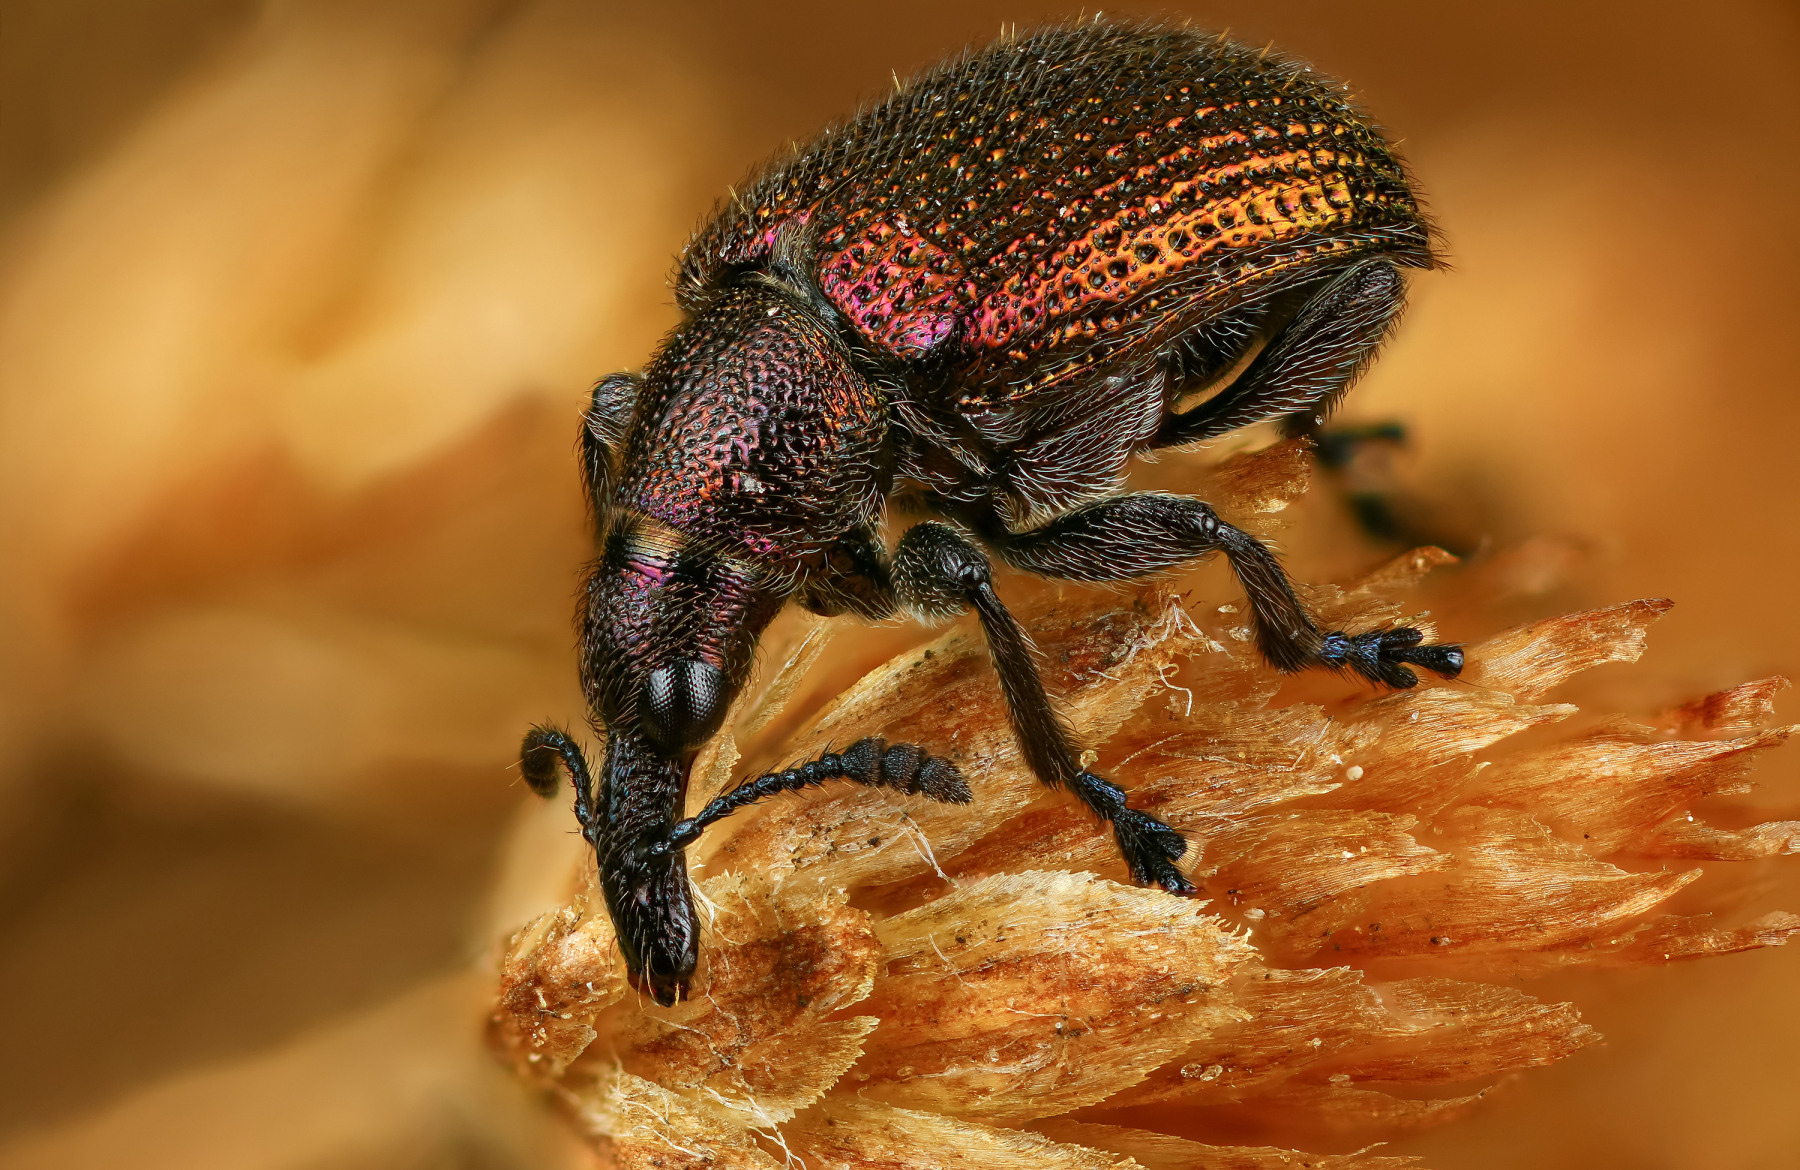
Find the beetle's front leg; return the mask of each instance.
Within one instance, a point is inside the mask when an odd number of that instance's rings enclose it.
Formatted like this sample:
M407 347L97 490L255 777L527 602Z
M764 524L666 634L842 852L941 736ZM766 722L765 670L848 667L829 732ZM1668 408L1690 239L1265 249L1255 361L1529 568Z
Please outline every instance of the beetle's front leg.
M1463 651L1456 645L1424 644L1421 632L1411 626L1353 634L1321 630L1299 599L1274 555L1254 537L1220 520L1210 506L1192 498L1145 492L1105 500L1079 508L1027 532L1013 533L994 523L981 533L1015 568L1050 577L1095 582L1119 581L1166 571L1215 551L1224 551L1250 602L1259 650L1271 664L1288 673L1314 666L1351 670L1371 681L1403 690L1418 681L1405 664L1414 664L1452 678L1463 669Z
M603 378L593 387L589 409L584 414L580 442L582 455L580 466L597 539L603 537L609 521L608 512L615 468L641 387L641 377L622 371Z
M990 564L983 553L954 529L939 523L922 523L907 531L896 550L892 571L895 590L904 604L926 617L945 618L972 606L980 618L1002 688L1017 741L1031 769L1048 785L1070 788L1101 820L1113 824L1116 840L1135 881L1157 885L1171 893L1192 895L1198 891L1175 866L1188 847L1181 834L1153 816L1127 806L1124 790L1082 767L1071 734L1051 703L1036 667L1029 638L993 591Z

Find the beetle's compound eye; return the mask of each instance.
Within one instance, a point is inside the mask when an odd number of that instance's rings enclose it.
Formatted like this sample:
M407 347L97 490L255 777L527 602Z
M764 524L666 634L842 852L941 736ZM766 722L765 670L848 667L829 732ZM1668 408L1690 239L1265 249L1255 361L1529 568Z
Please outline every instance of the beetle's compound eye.
M722 723L728 703L726 677L722 671L704 662L690 659L677 661L651 672L638 696L637 712L642 732L664 751L674 755L700 746L716 732Z

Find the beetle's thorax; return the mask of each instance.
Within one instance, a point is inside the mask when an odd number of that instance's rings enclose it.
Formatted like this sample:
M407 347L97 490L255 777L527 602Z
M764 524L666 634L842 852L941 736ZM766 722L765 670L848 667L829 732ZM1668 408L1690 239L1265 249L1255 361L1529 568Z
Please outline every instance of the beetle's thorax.
M634 727L671 757L693 750L709 737L749 671L757 639L814 560L840 538L871 523L881 507L885 407L875 386L858 372L834 328L790 288L754 275L724 289L672 334L645 372L615 489L602 555L588 585L583 672L592 712L610 728Z
M880 509L886 428L884 401L877 386L858 372L838 333L802 297L773 281L753 276L727 288L671 335L647 372L614 503L663 525L686 540L697 540L780 573L872 520Z

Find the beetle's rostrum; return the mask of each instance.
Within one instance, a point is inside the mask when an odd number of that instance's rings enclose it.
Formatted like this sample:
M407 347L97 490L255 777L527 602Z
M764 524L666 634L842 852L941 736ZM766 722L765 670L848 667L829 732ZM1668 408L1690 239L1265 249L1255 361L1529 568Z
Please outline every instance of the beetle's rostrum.
M1187 847L1178 831L1129 805L1123 789L1082 767L1076 738L1044 691L1027 636L994 592L989 553L1024 573L1103 583L1163 573L1223 551L1247 594L1260 653L1284 672L1323 665L1393 688L1416 684L1408 663L1454 678L1463 664L1459 646L1424 644L1419 630L1321 631L1273 555L1201 501L1170 494L1118 491L1128 460L1143 451L1198 442L1268 418L1313 428L1372 359L1404 306L1404 269L1433 266L1432 238L1396 153L1336 85L1281 57L1182 28L1094 20L1010 38L942 65L764 170L716 212L684 249L675 280L683 319L641 375L615 374L597 384L581 437L599 552L581 611L580 678L607 753L597 778L565 732L534 728L521 749L525 778L548 795L565 767L623 955L636 985L665 1005L685 995L700 943L683 851L711 823L765 796L840 779L963 804L971 795L953 762L920 746L865 739L813 762L748 780L682 820L689 769L745 682L761 632L789 601L826 615L948 617L974 609L985 632L1022 756L1045 783L1069 789L1111 828L1134 879L1180 895L1196 892L1177 866ZM929 514L888 549L879 535L890 502Z

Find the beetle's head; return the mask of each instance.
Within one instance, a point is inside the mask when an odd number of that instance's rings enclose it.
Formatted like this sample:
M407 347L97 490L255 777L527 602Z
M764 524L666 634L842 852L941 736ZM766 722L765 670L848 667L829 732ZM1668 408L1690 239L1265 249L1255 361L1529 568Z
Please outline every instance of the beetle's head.
M698 938L683 852L667 847L667 830L682 816L689 773L698 750L717 733L752 667L756 642L783 600L756 569L651 520L621 515L610 527L602 560L589 579L583 642L583 678L591 706L607 728L608 749L598 798L601 828L596 841L603 891L633 983L664 1005L684 996L697 959Z
M625 515L612 524L601 561L589 579L583 645L583 680L591 707L609 729L629 730L651 750L671 760L687 760L720 729L729 706L751 671L757 640L785 599L759 567L717 551L705 541L688 538L655 520Z

